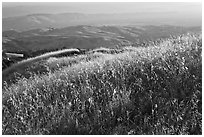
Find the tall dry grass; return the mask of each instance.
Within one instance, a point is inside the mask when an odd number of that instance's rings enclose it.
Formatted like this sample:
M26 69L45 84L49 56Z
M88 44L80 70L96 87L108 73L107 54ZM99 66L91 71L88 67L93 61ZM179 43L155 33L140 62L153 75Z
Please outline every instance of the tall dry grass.
M81 61L73 65L54 70L44 75L35 75L27 79L21 79L15 84L5 86L3 90L3 111L2 116L3 134L202 134L202 65L201 61L202 57L201 53L202 49L202 40L200 35L191 35L187 35L162 41L159 45L154 45L144 48L137 48L129 47L130 50L123 53L113 55L109 54L89 61ZM60 64L63 59L55 62Z

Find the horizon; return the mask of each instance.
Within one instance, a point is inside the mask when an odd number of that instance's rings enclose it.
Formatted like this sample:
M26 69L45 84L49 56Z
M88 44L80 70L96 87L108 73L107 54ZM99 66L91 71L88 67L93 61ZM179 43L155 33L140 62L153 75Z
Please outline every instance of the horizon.
M71 12L72 13L97 14L115 14L120 13L118 14L125 13L143 13L147 12L152 13L168 13L168 12L184 16L190 16L195 17L193 16L201 17L202 13L202 3L194 2L196 3L174 2L141 2L2 2L2 18L10 17L21 16L32 14L37 14L41 13L52 14L67 13Z

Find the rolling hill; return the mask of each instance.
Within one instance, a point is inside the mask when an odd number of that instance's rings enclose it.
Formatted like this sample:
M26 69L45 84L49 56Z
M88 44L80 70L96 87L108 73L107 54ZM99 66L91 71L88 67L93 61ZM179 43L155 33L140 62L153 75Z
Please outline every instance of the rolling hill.
M179 13L166 11L162 12L153 12L143 11L145 12L129 13L123 13L95 14L71 13L46 14L40 13L24 15L24 16L7 17L2 19L2 30L4 31L13 29L19 31L25 31L33 29L41 29L46 27L61 28L70 26L83 25L144 25L142 26L149 25L169 25L186 26L184 27L191 26L201 26L201 21L200 16L197 15L193 16L186 16L186 15L185 11L183 14Z
M192 135L202 135L202 34L187 34L160 40L160 42L150 42L148 46L144 47L119 47L123 52L110 53L108 48L100 49L96 49L92 52L81 55L70 57L50 57L51 54L57 54L64 51L55 52L41 56L35 58L35 63L26 62L22 65L13 66L13 70L19 70L23 71L22 76L14 73L10 80L16 79L16 82L8 84L4 81L2 92L2 134L16 134L20 135L25 134L40 135L44 134L53 135L65 134L92 135L105 135L110 134L118 135L122 134L149 135L179 135L183 134ZM30 74L30 77L24 77L24 74ZM27 65L27 69L20 69ZM106 53L99 53L106 50ZM3 77L8 78L8 74ZM39 70L44 73L38 73Z
M92 26L82 25L80 26L74 26L63 28L52 28L36 29L20 32L15 30L3 31L2 35L3 35L2 49L9 52L27 52L29 55L32 52L43 50L53 50L65 48L71 48L90 49L104 47L112 48L116 46L122 46L135 44L137 46L142 43L155 40L161 38L167 38L173 35L177 35L184 34L188 32L200 32L202 27L180 27L164 25L162 26L104 26L106 25L100 26Z

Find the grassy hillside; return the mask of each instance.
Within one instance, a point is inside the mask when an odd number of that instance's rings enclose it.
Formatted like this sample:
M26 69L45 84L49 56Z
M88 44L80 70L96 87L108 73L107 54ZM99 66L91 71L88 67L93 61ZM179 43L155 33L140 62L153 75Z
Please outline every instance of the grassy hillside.
M2 72L2 81L7 84L14 83L23 77L25 78L29 78L31 76L35 74L40 74L50 72L61 69L64 67L67 67L78 63L82 61L90 61L103 56L106 56L106 54L115 54L127 51L127 49L110 49L101 47L101 48L90 50L67 49L60 50L51 52L51 51L36 57L25 59L16 63L13 64L7 68L5 68Z
M202 49L202 40L201 35L191 35L189 34L175 38L167 39L157 44L151 44L147 47L126 47L124 52L116 54L109 54L97 53L98 56L91 54L73 58L53 58L47 59L49 71L44 74L34 74L28 78L22 78L17 83L3 86L2 127L2 134L202 134L202 57L201 53ZM73 62L68 61L71 59Z
M14 64L10 67L6 69L2 72L3 81L6 81L7 79L11 79L15 78L13 77L14 73L18 73L22 75L22 73L25 73L26 69L30 68L32 64L34 64L36 62L40 63L39 62L41 61L51 57L70 56L69 55L79 54L81 52L77 49L66 49L62 50L53 52L46 53L39 56L35 56L37 57L27 59ZM11 76L12 78L10 78L10 74ZM39 63L38 65L40 65ZM39 71L41 71L40 69ZM39 66L38 67L39 69Z

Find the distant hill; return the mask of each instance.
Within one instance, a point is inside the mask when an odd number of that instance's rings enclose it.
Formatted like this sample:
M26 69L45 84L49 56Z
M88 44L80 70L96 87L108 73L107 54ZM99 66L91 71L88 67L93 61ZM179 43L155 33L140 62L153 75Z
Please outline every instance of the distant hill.
M93 14L71 13L49 14L32 14L20 16L11 17L7 17L2 19L2 30L4 31L12 29L19 31L25 31L33 29L39 29L47 27L63 28L64 27L79 25L162 25L167 24L165 25L192 26L201 26L201 18L196 16L191 16L187 18L183 18L183 15L177 14L173 12L151 12L145 11L147 12L129 13L105 14Z
M21 32L14 30L5 31L2 33L3 37L2 44L2 50L10 52L25 52L29 54L32 52L37 52L41 50L45 50L49 51L57 49L70 48L91 49L101 47L105 47L112 48L116 46L123 46L132 45L137 46L144 42L145 42L162 38L167 38L173 35L177 35L184 34L188 32L200 32L202 27L180 27L164 25L162 26L110 26L106 25L100 26L94 26L80 25L78 26L72 26L64 28L52 28L52 27L40 29L34 29L26 31Z

